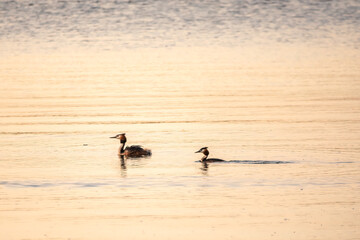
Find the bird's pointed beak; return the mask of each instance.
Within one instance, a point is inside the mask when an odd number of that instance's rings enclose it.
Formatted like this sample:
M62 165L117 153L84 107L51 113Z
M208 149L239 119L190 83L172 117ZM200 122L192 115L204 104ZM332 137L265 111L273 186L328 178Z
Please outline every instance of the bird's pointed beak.
M194 153L198 153L202 151L200 150L199 150Z
M114 137L109 137L112 138L116 138L116 136L112 136Z

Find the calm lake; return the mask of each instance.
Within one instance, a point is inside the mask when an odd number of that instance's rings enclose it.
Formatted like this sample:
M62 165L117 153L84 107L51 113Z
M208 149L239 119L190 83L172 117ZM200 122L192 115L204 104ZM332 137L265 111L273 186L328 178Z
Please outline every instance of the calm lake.
M282 1L198 0L192 1L120 0L110 1L0 0L0 221L1 239L242 239L296 239L347 240L360 238L360 17L360 1ZM125 131L129 145L141 145L152 150L152 157L120 160L117 154L120 141L108 138ZM228 162L204 164L197 161L203 156L195 151L207 146L211 157L222 158Z

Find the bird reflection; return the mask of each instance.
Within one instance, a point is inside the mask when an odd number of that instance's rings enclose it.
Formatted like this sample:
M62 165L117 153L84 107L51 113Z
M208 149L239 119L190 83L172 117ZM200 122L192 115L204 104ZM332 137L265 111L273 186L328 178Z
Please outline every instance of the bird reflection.
M202 174L207 176L208 174L208 167L209 167L207 162L202 162L200 169Z
M121 178L122 177L124 178L127 177L127 168L124 156L123 155L119 155L120 163Z

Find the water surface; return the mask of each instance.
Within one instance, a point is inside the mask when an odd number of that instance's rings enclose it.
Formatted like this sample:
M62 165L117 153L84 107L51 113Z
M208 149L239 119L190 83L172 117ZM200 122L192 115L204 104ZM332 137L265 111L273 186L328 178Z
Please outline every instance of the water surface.
M359 239L360 133L359 8L359 1L135 1L41 1L0 1L0 108L0 228L5 239L190 239ZM153 154L150 158L120 160L117 155L118 141L108 137L126 131L129 144L140 144L152 149ZM194 151L205 146L209 147L211 157L223 158L229 162L204 165L198 161L202 157Z

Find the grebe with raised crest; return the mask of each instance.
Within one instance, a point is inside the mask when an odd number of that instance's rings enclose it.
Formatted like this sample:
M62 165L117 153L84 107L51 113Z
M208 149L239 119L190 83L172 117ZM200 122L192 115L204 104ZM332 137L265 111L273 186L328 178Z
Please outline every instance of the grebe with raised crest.
M136 145L128 146L125 148L125 144L127 140L125 133L121 133L109 138L111 138L120 139L120 147L118 151L118 155L121 155L126 157L135 158L149 156L151 155L151 150L147 149L145 149L141 146L140 145Z
M195 152L196 153L203 153L204 155L201 159L200 161L203 162L221 162L226 161L221 159L215 158L208 158L209 153L208 148L209 147L204 147Z

